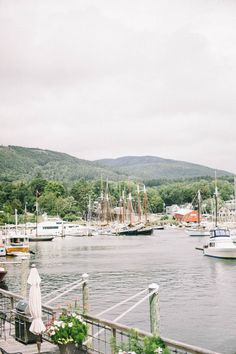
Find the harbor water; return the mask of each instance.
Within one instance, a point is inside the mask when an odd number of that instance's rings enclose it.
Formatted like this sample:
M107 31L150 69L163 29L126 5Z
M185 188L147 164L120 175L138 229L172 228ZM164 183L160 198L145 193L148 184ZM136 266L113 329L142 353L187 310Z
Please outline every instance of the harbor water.
M90 312L95 315L148 287L152 283L158 283L159 290L160 332L162 336L185 342L222 353L236 353L236 260L224 260L203 256L202 252L195 247L201 247L207 238L189 236L185 230L179 229L170 229L166 230L156 230L152 236L105 236L56 238L50 242L32 242L30 245L33 252L24 267L20 264L7 263L8 274L3 285L10 291L20 293L26 283L30 265L34 263L37 267L42 280L41 287L43 296L58 288L80 279L83 273L87 273L89 277L90 301ZM123 318L119 322L135 328L149 330L149 314L148 299ZM113 320L135 302L115 309L101 317ZM75 289L68 295L67 299L59 298L58 303L80 298L80 290Z

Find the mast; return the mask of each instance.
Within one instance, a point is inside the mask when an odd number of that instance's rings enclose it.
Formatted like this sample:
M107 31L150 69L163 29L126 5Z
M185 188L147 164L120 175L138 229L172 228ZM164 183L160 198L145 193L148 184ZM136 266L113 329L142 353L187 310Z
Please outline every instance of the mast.
M141 220L141 207L140 194L139 183L137 186L138 201L138 221L140 224Z
M36 194L36 238L38 235L38 208L39 210L38 205L38 198L40 194L37 189Z
M147 222L147 194L145 185L144 184L144 188L143 192L144 190L144 194L143 205L144 209L145 221L145 225Z
M126 215L126 209L125 196L125 192L123 189L122 194L123 209L122 212L123 210L122 217L122 222L125 223Z
M131 227L133 223L132 222L132 199L131 194L129 191L128 200L128 209L130 221L130 225Z
M201 218L201 194L199 189L198 192L198 199L197 197L198 201L198 226L200 226Z
M15 231L17 235L18 229L18 218L17 209L15 209Z
M214 195L215 201L215 227L219 226L218 225L218 191L216 177L216 171L215 173L215 191Z
M236 218L236 176L234 176L234 214Z
M25 202L24 215L24 222L25 226L24 230L25 236L27 232L26 231L27 214L27 202Z

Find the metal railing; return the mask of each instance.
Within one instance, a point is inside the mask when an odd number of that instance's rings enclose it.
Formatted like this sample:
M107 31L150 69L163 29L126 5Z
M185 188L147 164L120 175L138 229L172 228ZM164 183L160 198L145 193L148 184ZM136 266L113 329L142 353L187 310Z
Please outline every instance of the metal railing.
M88 289L83 284L84 291L83 308L84 312L82 315L89 328L88 334L88 338L84 344L88 353L99 354L115 354L114 347L115 344L119 345L123 343L128 343L131 333L131 328L116 322L106 320L99 317L93 316L87 313L87 303L88 299L87 294ZM12 327L12 335L14 335L14 316L11 315L16 313L15 309L18 302L23 299L23 297L0 288L0 312L6 313L7 317L6 321L10 322ZM180 342L171 339L160 337L168 347L172 353L214 354L219 354L216 352L212 351L195 346ZM60 309L49 306L42 305L43 320L45 324L50 323ZM135 329L135 331L139 337L152 336L151 332L146 332L141 330ZM46 333L43 336L44 339L50 341Z
M90 353L105 354L114 354L114 344L121 345L128 342L130 336L131 328L127 326L114 322L99 318L89 315L84 315L84 320L89 326L89 335L86 344ZM205 354L219 354L219 353L177 341L170 339L161 337L161 338L172 353L182 353ZM146 336L153 336L150 332L143 331L138 329L135 329L137 336L142 338Z

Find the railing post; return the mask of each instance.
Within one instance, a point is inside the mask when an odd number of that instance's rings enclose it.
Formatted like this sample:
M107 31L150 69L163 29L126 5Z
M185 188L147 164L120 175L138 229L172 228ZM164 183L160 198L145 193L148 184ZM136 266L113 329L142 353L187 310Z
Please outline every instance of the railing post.
M111 350L111 354L115 354L116 352L116 330L113 326L112 331L112 343Z
M89 310L89 294L88 279L89 275L85 273L82 275L82 279L84 282L82 286L82 292L83 310L83 314L86 315L88 314ZM88 339L86 342L87 349L88 348L92 349L92 326L90 325L88 325Z
M82 290L83 306L83 314L88 314L89 308L89 296L88 279L89 275L85 273L82 275L82 279L84 282L82 286Z
M28 263L29 261L27 257L22 257L21 264L21 296L25 299L27 295L27 286L28 268Z
M157 284L153 283L149 285L149 293L154 293L149 297L149 301L150 321L150 329L152 334L157 336L160 335L159 330L159 313L158 309L159 305L159 295L158 290L159 292L159 287Z

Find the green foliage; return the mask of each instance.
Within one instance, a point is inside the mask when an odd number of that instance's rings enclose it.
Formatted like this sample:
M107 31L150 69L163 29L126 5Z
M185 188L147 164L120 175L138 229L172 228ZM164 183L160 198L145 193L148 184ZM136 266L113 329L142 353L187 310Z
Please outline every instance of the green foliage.
M54 320L47 328L47 332L53 343L58 344L77 343L75 344L81 345L87 336L88 329L86 323L82 319L82 317L75 312L71 313L65 311L59 316L58 320Z
M86 180L98 180L102 175L114 181L128 180L142 180L150 187L163 185L169 180L177 179L196 178L202 176L209 176L214 177L215 170L207 167L190 163L150 156L132 157L125 157L117 159L106 159L93 162L76 158L67 154L53 151L34 148L28 148L16 146L0 146L0 181L12 182L13 181L30 181L39 175L43 179L61 181L69 185L71 185L78 180L82 178ZM231 182L232 176L229 172L217 170L217 177L223 176Z
M162 353L166 354L170 354L169 350L166 346L163 340L158 336L147 336L143 337L139 336L137 332L133 329L131 329L129 333L128 343L124 343L117 344L114 338L112 340L112 348L115 353L122 352L133 352L137 354L154 354L158 353L158 348Z

